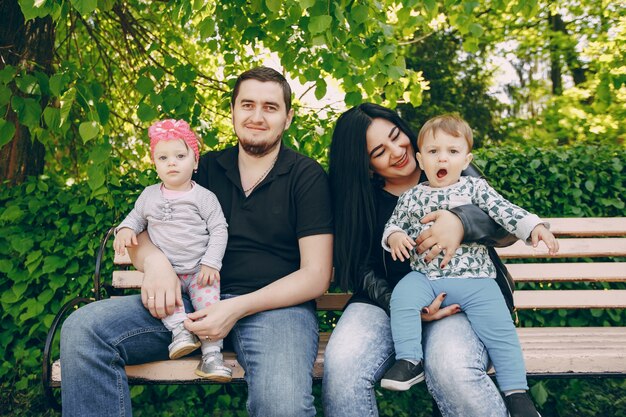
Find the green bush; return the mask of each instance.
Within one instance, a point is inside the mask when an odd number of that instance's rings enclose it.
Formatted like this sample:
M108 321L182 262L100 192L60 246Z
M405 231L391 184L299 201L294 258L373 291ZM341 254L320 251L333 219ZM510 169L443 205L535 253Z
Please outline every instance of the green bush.
M56 415L43 404L40 380L42 351L46 335L54 316L64 303L76 296L91 297L95 255L102 235L126 214L140 191L155 180L154 172L131 171L120 180L107 184L110 194L93 196L88 183L69 185L56 183L48 178L31 179L24 184L11 188L4 186L0 190L0 348L4 352L0 369L1 390L0 415L22 415L29 416ZM553 149L482 149L476 152L477 162L495 188L512 201L544 217L573 216L624 216L624 148L580 147ZM138 386L132 388L135 416L179 415L183 409L186 415L245 416L245 385L226 386ZM533 395L542 404L544 417L615 415L615 408L624 409L622 395L625 385L623 378L597 380L551 380L533 381ZM423 415L429 415L431 401L424 386L407 393L378 392L381 415L396 416L416 415L413 410L424 410ZM537 320L543 325L578 324L579 314L563 317L561 311L550 315L521 316L524 325ZM584 324L603 325L623 324L625 311L609 312L586 312ZM329 315L329 320L321 324L324 329L331 327L337 315ZM320 386L315 384L316 405L320 411ZM110 272L111 264L106 264L105 269Z
M482 148L475 152L476 164L482 170L492 186L508 199L518 205L543 217L619 217L625 215L625 205L623 197L626 193L626 174L624 170L626 151L625 147L601 146L579 146L545 149L532 147L520 148L501 147L497 148Z

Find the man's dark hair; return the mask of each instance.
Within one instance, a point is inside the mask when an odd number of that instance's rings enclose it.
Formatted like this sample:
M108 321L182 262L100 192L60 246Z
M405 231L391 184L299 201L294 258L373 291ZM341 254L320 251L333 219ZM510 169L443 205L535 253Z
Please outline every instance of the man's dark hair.
M251 79L263 82L275 82L279 84L283 91L283 96L286 108L286 112L289 112L291 108L291 88L284 76L272 68L261 66L246 71L239 75L233 89L231 99L231 106L234 106L235 101L239 92L240 85L243 81Z

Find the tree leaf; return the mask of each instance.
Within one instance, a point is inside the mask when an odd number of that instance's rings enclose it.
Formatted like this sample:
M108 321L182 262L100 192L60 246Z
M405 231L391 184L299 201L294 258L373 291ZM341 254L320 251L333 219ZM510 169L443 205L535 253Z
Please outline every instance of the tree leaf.
M99 131L99 124L95 121L88 121L82 122L79 126L79 131L80 135L83 140L83 144L93 139L98 135Z
M9 103L11 99L12 93L11 89L9 87L0 84L0 106L3 106Z
M140 120L144 122L150 122L155 119L158 115L158 112L154 108L143 102L139 104L137 111L137 115Z
M101 165L97 164L92 164L87 168L88 180L88 185L92 191L96 191L104 185L105 179L104 171Z
M480 24L476 23L471 23L469 26L469 31L474 37L479 38L484 34L484 30L482 26Z
M60 96L62 91L65 87L69 79L68 75L65 73L58 73L51 76L49 80L49 84L52 95L56 96Z
M36 77L28 74L23 74L15 79L15 83L19 90L26 94L31 95L40 95L41 91L39 83Z
M312 17L308 25L308 28L311 34L317 34L325 31L329 28L332 21L332 17L328 15L321 15Z
M71 0L71 3L74 7L80 14L84 16L89 14L96 10L98 4L97 0Z
M76 95L76 91L74 88L70 88L61 96L60 103L60 125L63 125L69 114L75 100Z
M362 4L359 4L352 8L351 11L350 15L355 22L360 24L366 22L368 18L369 10L367 6Z
M326 94L327 90L327 85L324 79L320 78L319 78L316 83L315 93L315 97L319 100L323 98Z
M55 255L45 256L42 268L43 273L48 273L53 272L64 267L67 263L68 259L67 257L62 257Z
M301 8L303 11L315 5L315 0L299 0L299 4Z
M5 85L11 81L15 78L16 71L15 67L11 66L12 65L7 65L6 67L1 70L0 71L0 83L1 85Z
M15 95L12 100L12 107L17 114L19 122L31 129L39 126L42 110L38 101L31 98L23 98Z
M12 140L16 130L14 124L5 120L5 119L0 118L0 148L1 148Z
M34 242L30 237L19 236L15 237L10 241L11 247L21 255L23 255L31 249L33 248Z
M350 92L346 94L344 101L345 101L347 106L354 106L361 103L362 99L362 96L360 92Z
M548 393L542 381L540 381L540 382L534 385L530 390L533 397L539 406L541 406L546 403L546 402L548 398Z
M51 107L47 107L44 109L43 116L44 120L48 128L54 130L58 129L60 126L60 121L61 117L60 114L60 109Z
M40 17L44 17L49 14L53 11L53 6L47 4L48 2L40 0L19 0L18 2L23 14L26 21Z
M270 11L274 13L278 13L280 11L282 4L282 0L265 0L265 3L267 7Z

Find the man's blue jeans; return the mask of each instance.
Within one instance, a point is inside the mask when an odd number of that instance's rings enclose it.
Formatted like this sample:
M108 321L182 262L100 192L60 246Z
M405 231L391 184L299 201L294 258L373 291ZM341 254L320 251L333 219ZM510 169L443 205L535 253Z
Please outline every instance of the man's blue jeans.
M379 415L376 402L375 386L395 360L389 317L380 307L363 303L353 303L346 308L333 332L325 353L323 391L324 417L374 417ZM437 403L444 417L505 417L509 414L496 387L486 372L489 365L489 359L484 346L477 337L464 314L460 313L423 326L423 343L425 358L426 381L429 391Z
M139 296L129 296L94 302L82 307L70 315L64 323L61 334L62 397L63 415L80 417L97 416L132 416L131 401L124 366L167 359L171 333L143 307ZM229 336L243 368L248 386L248 411L251 416L315 416L312 389L312 371L317 352L318 326L314 307L311 302L297 306L258 313L241 319L232 330Z

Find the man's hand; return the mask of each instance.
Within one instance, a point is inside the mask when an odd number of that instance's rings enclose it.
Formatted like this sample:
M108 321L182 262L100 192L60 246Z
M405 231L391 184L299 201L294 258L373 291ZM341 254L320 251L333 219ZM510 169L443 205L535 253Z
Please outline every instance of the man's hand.
M202 264L200 273L198 277L198 284L201 286L205 286L209 285L211 286L215 283L219 283L220 279L220 275L219 271L211 267Z
M124 255L126 252L126 247L135 246L138 244L137 237L134 231L130 228L124 227L117 232L114 241L113 245L115 252L119 255Z
M398 260L403 261L410 258L409 250L411 252L416 244L405 232L399 231L394 232L387 238L387 242L391 250L391 254L393 261Z
M151 242L147 232L144 231L136 237L139 245L129 250L131 258L136 268L144 272L144 276L141 289L141 296L143 305L149 310L152 316L161 319L169 315L173 314L177 306L183 306L180 281L166 256Z
M531 234L531 239L533 247L537 247L539 241L543 241L546 245L548 249L550 255L553 256L557 253L559 249L559 245L557 240L553 234L542 224L538 224L532 231Z
M188 319L184 323L185 327L191 332L195 334L202 340L206 340L207 335L212 340L217 340L225 338L236 323L243 315L239 308L239 297L222 300L200 310L188 314Z

